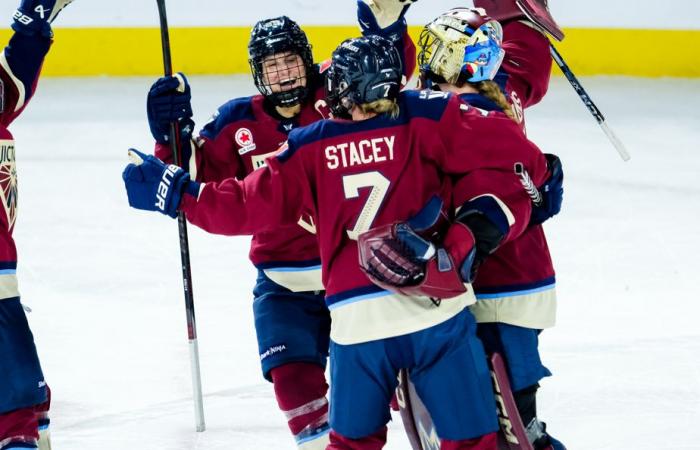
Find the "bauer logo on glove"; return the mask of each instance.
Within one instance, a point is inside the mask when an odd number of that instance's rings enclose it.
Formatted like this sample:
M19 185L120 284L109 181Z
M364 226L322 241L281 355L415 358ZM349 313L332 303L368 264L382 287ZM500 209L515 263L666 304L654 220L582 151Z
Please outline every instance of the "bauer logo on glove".
M129 205L137 209L152 211L158 211L171 217L176 217L182 197L185 193L198 198L201 184L191 180L189 174L175 165L167 165L153 155L146 155L134 149L129 149L129 157L132 162L125 169L122 176L126 187Z

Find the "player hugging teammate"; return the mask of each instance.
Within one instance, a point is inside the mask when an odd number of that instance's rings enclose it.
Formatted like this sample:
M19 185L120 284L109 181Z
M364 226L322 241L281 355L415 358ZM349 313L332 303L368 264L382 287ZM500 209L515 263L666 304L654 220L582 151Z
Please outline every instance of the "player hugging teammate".
M389 42L377 36L346 41L336 50L327 76L330 104L337 115L347 114L351 119L326 120L291 132L282 152L267 159L267 165L244 179L200 184L180 169L175 174L163 209L156 206L152 194L167 166L155 157L132 152L138 163L129 165L123 174L131 206L141 209L159 211L172 216L180 208L192 223L217 234L249 234L297 222L301 212L310 211L317 226L327 305L331 312L331 376L330 449L381 448L385 440L389 406L399 368L408 369L422 398L428 406L445 449L495 449L497 424L491 384L483 348L476 337L476 323L466 307L475 301L470 287L464 283L472 280L474 258L490 223L445 220L443 204L450 205L452 176L467 180L476 198L493 199L481 213L506 218L502 245L522 233L530 219L533 204L512 172L514 162L522 162L540 185L548 175L545 156L525 138L519 126L508 118L489 117L445 93L421 91L398 93L401 77L401 58ZM377 260L392 270L391 251L408 246L424 250L409 273L410 284L389 291L369 281ZM444 232L437 245L428 241ZM443 293L443 301L435 300L436 289ZM479 211L479 201L470 206Z
M130 165L123 173L131 206L173 214L181 207L191 222L213 233L266 235L280 230L319 229L320 260L302 261L277 260L268 265L255 259L255 239L250 257L260 270L254 307L264 375L275 383L276 397L301 448L325 448L325 347L318 334L294 347L314 350L319 358L288 352L288 346L274 335L275 324L296 327L295 338L327 328L327 314L319 321L302 304L322 312L319 292L293 290L285 274L323 267L326 304L331 312L331 428L329 449L381 449L386 439L387 408L400 367L408 370L420 398L426 404L444 448L496 449L495 405L480 336L488 352L503 353L519 411L536 449L564 447L546 434L534 411L537 382L549 373L539 360L537 337L541 329L554 324L554 273L540 223L558 212L561 201L561 168L556 157L546 157L525 138L522 108L537 103L547 91L550 63L546 38L530 23L524 22L513 1L490 2L505 21L505 42L500 25L479 11L457 8L430 23L421 37L419 61L423 79L432 83L433 91L397 94L408 51L396 41L405 32L403 1L357 3L364 35L381 30L393 43L371 36L346 42L337 49L326 77L328 104L317 92L313 120L303 121L308 87L318 82L305 57L306 41L273 32L286 18L260 22L253 31L250 48L252 72L262 96L228 102L188 149L191 175L179 170L161 208L152 203L151 188L166 167L156 158L136 153L139 164ZM181 77L160 79L149 93L149 119L157 141L157 155L169 160L164 129L170 120L180 120L187 143L192 129L188 83ZM514 163L523 163L536 185L545 189L545 201L535 206L513 172ZM525 297L539 312L528 315L512 305ZM324 115L329 106L337 119L296 130ZM267 119L281 136L256 131ZM281 153L266 150L284 137L289 140ZM265 36L264 51L256 52L256 34ZM295 47L277 47L269 42L303 43ZM469 283L473 281L479 302L475 304Z
M168 140L169 122L179 121L185 166L195 180L202 182L219 182L227 178L243 179L264 166L267 158L276 153L291 131L328 117L330 112L325 100L325 66L314 64L311 48L302 29L292 20L284 16L260 21L253 28L248 48L252 75L260 95L230 100L219 108L212 119L194 139L189 85L184 75L161 78L153 84L148 96L148 115L150 127L156 142L155 155L166 161L173 161ZM273 384L278 406L287 418L289 427L300 449L323 449L328 443L328 418L327 385L324 372L329 348L330 315L324 301L320 259L314 221L306 211L293 223L254 231L249 256L259 273L253 292L253 309L263 376ZM411 75L415 66L415 47L406 33L406 24L403 18L407 5L393 0L390 8L377 9L364 4L362 19L369 33L385 35L408 63L403 66L406 75Z
M0 216L0 450L21 449L50 449L48 409L50 405L50 393L43 374L32 335L20 299L16 274L17 266L17 253L13 237L17 211L17 176L15 162L15 145L13 137L8 127L22 112L34 94L43 62L52 42L53 35L51 24L58 14L71 0L23 0L14 14L12 28L14 32L0 57L0 164L3 212Z
M502 245L503 232L497 232L488 237L492 244L480 249L477 262L482 260L474 286L478 302L470 308L478 322L478 335L489 354L498 353L503 357L516 404L528 438L535 450L564 448L561 443L546 433L544 424L537 419L535 396L541 379L551 374L541 361L538 349L538 337L542 329L554 326L556 303L553 265L541 224L560 211L563 175L559 158L547 154L550 178L539 187L543 199L533 210L529 225L518 238ZM434 90L454 93L467 103L493 116L508 116L525 129L523 109L539 102L547 91L551 67L549 42L539 27L525 17L513 0L503 1L475 1L477 5L489 9L456 8L446 12L425 26L419 40L418 62L422 81ZM469 202L471 195L468 182L457 181L454 191L454 204L461 208L459 216L470 214ZM502 20L503 26L485 14L490 10ZM548 14L545 8L539 14Z

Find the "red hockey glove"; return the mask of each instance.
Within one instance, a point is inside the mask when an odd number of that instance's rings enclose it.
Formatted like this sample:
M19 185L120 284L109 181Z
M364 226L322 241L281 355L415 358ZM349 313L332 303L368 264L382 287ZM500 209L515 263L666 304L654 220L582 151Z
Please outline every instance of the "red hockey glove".
M438 246L420 236L406 223L397 223L372 229L360 235L358 241L360 264L361 268L374 283L385 289L394 291L404 295L421 296L443 299L451 298L466 292L465 282L471 282L471 268L475 253L475 243L473 235L464 224L456 223L449 227L443 246Z
M484 8L489 16L501 22L516 19L527 19L539 28L559 41L563 40L564 33L553 18L548 7L548 0L474 0L475 7Z

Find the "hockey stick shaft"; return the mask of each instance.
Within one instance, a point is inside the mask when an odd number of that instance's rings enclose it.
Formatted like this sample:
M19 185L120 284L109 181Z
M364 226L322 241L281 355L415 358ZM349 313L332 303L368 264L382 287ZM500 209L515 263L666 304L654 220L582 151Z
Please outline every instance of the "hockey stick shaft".
M561 55L551 43L550 46L550 52L552 57L583 102L595 119L618 152L623 161L629 161L631 157L626 148L622 142L607 124L604 116L583 87L566 63Z
M196 431L201 432L205 430L200 366L192 282L189 248L186 220L183 212L178 213L178 222L181 263L188 333L190 361L192 376ZM172 76L172 63L165 0L156 0L159 12L163 59L165 76ZM182 156L179 150L179 132L177 122L171 122L169 135L171 148L176 164L182 168Z

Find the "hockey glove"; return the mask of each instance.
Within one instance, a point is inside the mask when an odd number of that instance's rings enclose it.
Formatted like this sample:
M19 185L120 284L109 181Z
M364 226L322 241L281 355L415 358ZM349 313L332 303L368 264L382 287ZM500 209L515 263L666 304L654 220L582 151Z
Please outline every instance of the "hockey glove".
M438 204L433 200L415 217L408 221L375 228L361 234L358 240L359 255L361 268L374 283L383 288L407 295L427 296L433 298L451 298L466 292L464 282L470 282L471 267L475 253L474 237L467 227L459 223L450 225L442 246L433 242L428 238L436 238L445 225L449 225L446 217L442 211L442 202L438 200ZM462 279L462 274L467 274L467 279Z
M199 196L200 184L191 180L189 174L175 165L167 165L153 155L146 155L134 149L129 149L129 156L132 161L125 169L122 176L124 181L130 206L137 209L149 211L158 211L171 217L175 218L183 195L186 193L195 197Z
M159 78L150 88L147 98L147 114L150 130L156 142L163 144L169 141L170 124L174 122L179 124L181 142L188 142L192 134L194 123L191 119L193 115L191 104L191 90L186 77L181 72L172 76Z
M539 225L560 212L563 199L563 171L560 159L555 155L549 154L545 154L547 161L550 175L543 185L538 188L542 196L542 202L539 206L533 207L530 221L530 225Z
M547 4L547 0L474 0L474 6L478 8L483 8L490 17L503 23L513 19L523 20L527 19L528 23L532 24L539 30L549 34L560 42L565 37L563 32L551 15Z
M358 0L357 5L358 9L357 13L360 26L363 35L379 35L391 40L393 42L400 38L406 30L406 21L404 17L406 12L411 4L418 0Z
M13 15L13 22L11 26L14 31L26 35L35 35L39 34L50 39L53 35L50 24L53 22L60 11L74 0L22 0L18 8Z

